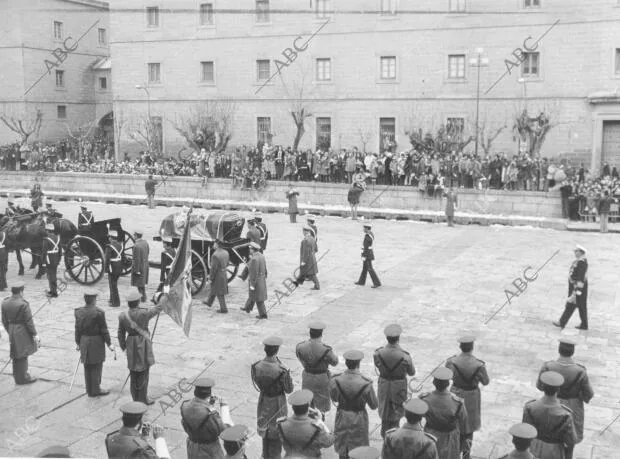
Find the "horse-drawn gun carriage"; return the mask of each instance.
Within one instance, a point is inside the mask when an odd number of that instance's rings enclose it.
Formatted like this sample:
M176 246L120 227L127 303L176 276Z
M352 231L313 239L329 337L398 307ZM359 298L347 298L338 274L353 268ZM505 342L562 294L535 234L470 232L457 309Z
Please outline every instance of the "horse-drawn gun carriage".
M221 241L221 245L229 254L229 264L227 268L227 276L229 284L235 277L241 264L249 258L249 240L241 236L246 219L237 213L225 211L212 211L205 215L192 213L190 217L190 230L192 261L192 295L199 293L206 284L211 265L211 257L215 249L213 245L216 240ZM160 227L160 234L152 239L159 241L163 238L172 238L172 247L177 248L183 233L187 215L184 211L170 215L163 220ZM160 268L160 263L149 262L151 267Z

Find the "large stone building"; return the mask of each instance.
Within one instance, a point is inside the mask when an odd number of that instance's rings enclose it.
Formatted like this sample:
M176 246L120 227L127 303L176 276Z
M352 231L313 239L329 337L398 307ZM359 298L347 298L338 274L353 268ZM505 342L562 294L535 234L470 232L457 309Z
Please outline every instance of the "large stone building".
M0 8L0 76L0 116L27 124L34 119L38 109L42 114L42 122L38 138L35 134L30 140L53 140L67 137L70 130L75 136L88 125L94 125L111 134L113 129L111 124L112 98L109 64L109 8L107 3L95 0L2 0ZM0 122L0 145L17 140L19 136Z

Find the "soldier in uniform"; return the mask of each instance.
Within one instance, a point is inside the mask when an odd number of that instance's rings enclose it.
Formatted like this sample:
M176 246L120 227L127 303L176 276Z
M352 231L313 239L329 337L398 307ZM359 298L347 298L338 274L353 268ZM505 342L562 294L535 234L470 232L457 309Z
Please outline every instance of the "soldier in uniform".
M42 206L44 193L42 192L41 187L39 183L35 183L32 188L30 193L31 201L31 205L34 211L37 212L38 208Z
M108 236L109 242L105 249L105 256L106 268L108 279L110 295L109 304L110 307L120 307L120 298L118 288L118 280L122 273L123 268L122 245L119 240L118 233L116 230L108 230Z
M399 426L399 422L405 413L403 405L407 397L407 375L415 376L415 369L410 354L402 349L399 344L402 326L393 324L386 327L384 332L388 342L386 346L376 349L373 357L375 366L379 373L378 388L379 412L382 423L381 430L381 436L385 439L385 433L389 430Z
M316 243L312 234L311 228L306 226L303 229L304 238L301 243L300 248L300 272L297 278L293 283L297 286L303 284L305 280L312 280L314 284L312 290L320 290L320 284L316 275L318 272L318 266L316 258Z
M148 328L148 321L162 311L163 305L158 305L151 308L138 308L141 298L137 292L131 292L127 299L129 310L124 312L119 315L118 337L120 348L127 353L127 364L130 371L132 397L134 401L139 401L149 405L155 403L148 398L149 368L155 363L150 332Z
M229 263L229 253L222 247L222 243L219 239L214 242L215 250L212 255L211 260L211 266L209 274L211 285L208 298L203 303L211 308L216 296L220 306L218 313L228 313L225 297L228 293L228 288L227 267Z
M41 343L35 328L30 307L28 302L23 297L24 283L17 283L11 287L12 296L3 300L1 307L1 313L2 323L8 335L10 346L10 357L12 361L13 375L16 384L20 385L34 383L37 379L30 376L28 372L28 357L36 352Z
M295 189L292 183L289 183L289 190L285 193L288 200L288 211L291 223L296 223L296 219L298 212L297 197L299 196L299 192Z
M147 242L142 239L143 231L141 230L134 231L135 241L132 251L132 266L131 285L136 286L141 296L141 301L145 303L147 299L146 292L146 285L148 284L149 270L149 265L148 261L149 255L149 247Z
M147 180L145 182L145 189L147 196L148 205L149 209L155 209L154 198L155 192L158 181L154 180L152 175L149 175Z
M200 458L223 459L224 453L219 441L219 437L226 427L233 424L230 414L228 405L220 400L221 416L215 407L216 398L212 396L212 388L215 384L213 379L204 377L194 381L194 398L183 402L180 409L183 427L188 436L186 445L187 449L188 459Z
M335 437L335 450L339 455L340 459L346 459L354 448L369 445L369 421L366 406L373 410L377 409L378 403L371 379L364 376L359 371L360 363L364 356L363 352L356 350L351 350L344 353L345 362L347 369L344 373L336 375L330 379L329 384L331 400L337 404L334 433Z
M588 292L588 281L587 277L588 263L585 257L587 251L583 246L577 245L574 252L576 259L572 264L569 271L568 290L568 298L565 305L565 309L559 321L554 321L553 325L564 328L574 312L575 308L579 308L579 315L581 320L581 324L575 328L582 330L588 330L587 298Z
M313 398L313 392L303 389L292 394L289 398L294 414L290 417L283 417L277 420L277 425L280 438L286 453L286 457L295 457L299 455L306 458L321 458L321 449L330 448L334 443L334 436L322 420L322 416L320 412L310 408L310 404Z
M245 305L241 310L249 314L256 303L258 311L257 319L267 319L268 317L264 302L268 298L267 293L266 280L267 274L266 262L262 253L260 253L260 246L253 242L250 245L249 276L249 295Z
M260 231L256 228L256 223L253 219L249 219L247 223L248 223L248 230L246 234L246 239L248 239L250 243L257 243L260 248L261 240L261 235ZM243 270L239 277L244 281L248 278L248 266L246 265Z
M533 425L538 431L537 439L532 440L531 453L540 459L570 459L572 455L572 450L577 440L577 435L574 424L571 410L560 403L557 394L564 381L563 376L553 371L546 371L539 376L544 395L541 399L528 401L524 406L522 422Z
M49 291L46 292L47 296L55 298L58 297L57 284L57 269L62 256L62 249L60 245L60 239L55 225L51 223L46 223L45 228L48 234L43 238L42 247L42 267L46 269L49 286Z
M481 427L481 392L478 384L486 386L490 382L484 361L478 359L472 354L475 340L474 336L462 336L457 340L460 344L461 354L450 357L446 362L446 367L453 371L453 379L451 388L451 392L464 400L467 414L467 421L466 430L460 433L472 444L474 432L478 431ZM462 459L469 459L469 454L464 454Z
M81 210L78 216L78 229L83 227L87 227L94 223L94 216L92 212L88 210L87 206L83 204L80 207Z
M263 459L281 458L282 444L280 440L276 423L277 419L288 414L285 394L293 393L293 383L289 369L284 366L278 358L277 354L283 341L278 337L269 337L263 341L266 357L251 365L251 376L254 386L260 393L257 408L257 431L263 440L262 445Z
M458 206L458 195L454 192L452 187L450 187L447 193L444 194L444 197L446 197L446 205L445 212L447 223L449 227L454 227L454 216L455 210Z
M331 407L329 391L329 365L334 366L338 365L338 358L330 346L322 343L321 339L326 325L318 320L309 324L309 329L310 339L296 345L296 355L304 368L302 375L302 389L310 390L313 394L313 407L324 413L329 411Z
M52 203L46 203L46 206L45 215L50 218L61 218L64 216L63 215L53 208Z
M14 217L21 214L19 208L15 206L14 201L12 197L9 197L7 201L8 206L5 211L5 215L8 217Z
M226 428L220 435L220 439L222 440L225 453L225 459L247 459L245 452L245 441L248 437L249 431L248 427L244 425L236 425Z
M101 389L102 369L105 358L105 345L107 345L110 351L114 352L115 348L111 342L104 311L96 307L97 290L86 291L84 295L85 306L75 309L75 341L83 363L86 391L89 397L107 396L110 392Z
M7 288L7 284L6 275L8 268L8 252L6 246L6 232L1 230L0 231L0 292L4 292Z
M539 459L529 452L529 449L533 439L537 438L537 431L535 427L526 423L520 423L514 425L509 429L509 433L513 436L512 442L515 447L515 450L508 454L498 459Z
M169 275L172 264L174 260L176 254L176 250L172 246L172 238L169 236L163 236L162 239L164 249L161 254L160 267L160 282L156 291L158 293L163 291L164 285Z
M428 404L420 399L412 399L404 404L404 410L406 419L406 423L400 428L393 428L387 432L383 446L382 454L383 459L400 459L408 456L420 459L439 459L436 444L436 438L432 435L424 431L421 425L422 419L428 410Z
M120 430L111 433L107 435L105 441L107 452L109 458L129 458L162 459L171 457L169 453L165 439L163 436L163 428L157 425L152 426L153 436L155 443L155 448L149 445L148 440L149 426L143 424L142 418L148 407L143 403L135 401L124 404L120 409L123 414L122 418L123 426Z
M547 371L553 371L558 373L564 377L564 383L557 394L561 404L565 405L572 411L573 421L577 435L577 439L575 443L579 443L583 440L584 420L584 402L588 404L595 394L590 384L586 368L582 365L575 362L573 358L576 342L570 339L564 337L559 340L560 342L558 351L560 356L557 360L545 362L541 368L539 378L537 382L537 388L543 391L543 384L540 379L540 375Z
M307 225L312 231L312 236L314 237L315 241L316 250L318 253L318 228L315 222L315 216L311 214L307 216Z
M470 445L465 435L467 424L467 411L463 400L448 390L453 374L451 370L445 367L440 367L432 373L435 391L423 394L418 397L428 404L429 409L426 415L425 431L438 438L436 444L439 457L443 459L461 459L461 452L469 453Z
M349 452L349 459L380 459L381 455L380 451L373 447L367 446L362 446L355 449Z
M260 238L261 254L266 250L268 239L268 232L266 224L262 220L262 215L259 211L254 214L254 219L256 222L256 226L260 234Z
M374 235L372 232L372 228L371 224L364 224L363 229L365 234L363 242L362 252L363 268L359 278L355 285L365 285L367 273L369 274L373 283L372 288L377 288L381 286L381 283L373 267L372 262L375 258L374 257L373 242L374 244Z

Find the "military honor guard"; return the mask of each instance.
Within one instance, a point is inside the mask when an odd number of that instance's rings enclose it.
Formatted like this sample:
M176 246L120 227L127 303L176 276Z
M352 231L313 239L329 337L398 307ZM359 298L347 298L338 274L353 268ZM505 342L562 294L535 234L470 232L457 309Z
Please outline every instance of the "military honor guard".
M253 242L249 245L250 251L250 258L248 264L249 282L248 280L249 295L244 307L240 309L246 313L250 313L256 303L258 311L257 319L268 319L267 312L264 304L268 297L266 283L267 272L266 261L262 253L260 253L260 246Z
M32 188L30 193L31 201L31 205L35 213L42 205L43 203L43 198L44 194L39 183L35 183Z
M436 438L423 430L421 422L428 409L428 404L422 400L418 399L413 399L406 402L403 406L406 422L402 427L390 429L386 434L383 446L382 455L382 459L400 459L408 457L414 457L417 459L439 459L436 443Z
M215 405L217 398L212 396L212 389L216 383L211 378L203 377L194 381L194 398L183 402L180 409L183 428L187 434L187 449L188 459L200 458L223 459L225 454L219 441L220 434L229 426L233 424L227 404L220 400L221 416Z
M286 395L293 392L293 383L289 369L284 366L278 358L277 354L283 341L278 337L269 337L263 341L265 354L265 358L251 365L251 376L254 386L260 393L257 408L257 430L262 439L262 458L267 459L280 459L282 450L282 445L277 426L277 419L288 415Z
M513 436L512 442L515 448L512 452L498 459L539 459L530 452L530 446L532 442L537 436L537 431L535 427L526 423L520 423L512 426L509 430L509 433Z
M575 309L578 308L581 322L576 328L582 330L588 330L587 296L588 294L588 281L587 277L588 265L587 259L585 258L586 250L583 246L577 245L574 251L576 258L572 264L569 271L568 288L568 298L565 304L564 312L558 321L554 321L552 324L563 329L571 317Z
M57 278L57 269L62 256L62 248L60 245L60 238L57 229L53 223L48 223L44 226L48 234L43 238L42 247L42 267L46 269L49 286L49 290L45 293L50 297L58 297Z
M295 189L292 183L289 183L289 188L286 193L286 197L288 201L288 212L291 223L296 223L296 219L298 212L297 197L299 196L299 192Z
M1 307L1 317L3 326L7 333L10 345L10 357L12 361L13 375L16 384L21 385L34 383L37 379L30 376L28 372L28 357L36 352L41 343L35 327L29 303L23 297L24 283L16 283L11 288L12 296L3 300Z
M369 420L366 407L375 410L378 406L378 402L371 379L360 373L360 363L364 356L363 352L356 350L351 350L344 353L345 364L347 368L343 373L333 376L330 380L329 384L331 400L337 405L334 430L335 438L335 450L339 455L340 459L347 459L350 455L351 451L360 446L369 446Z
M86 390L89 397L107 396L110 392L101 389L102 370L105 359L105 345L112 353L116 350L111 342L104 311L96 307L97 291L91 290L84 293L85 306L75 309L75 341L77 346L76 350L80 351L80 359L83 364Z
M0 293L6 290L8 285L7 284L6 275L8 268L8 251L6 245L6 232L1 230L0 231Z
M108 230L108 243L105 249L105 263L110 293L109 302L109 307L120 307L120 298L118 288L118 279L122 274L123 268L122 245L119 239L118 231L114 230Z
M248 239L250 243L256 243L260 248L261 240L261 233L257 228L255 220L250 219L247 221L248 225L248 230L246 233L246 239ZM248 266L246 265L243 270L239 277L244 281L248 278Z
M60 213L55 209L53 207L52 203L47 202L49 203L46 203L45 215L49 218L61 218L64 216Z
M261 254L266 250L268 239L268 230L266 225L263 221L261 212L256 212L254 215L254 219L256 223L256 227L260 234L260 238Z
M78 229L81 228L90 226L94 221L94 216L92 212L93 211L89 211L86 205L82 204L80 207L80 212L78 215Z
M337 356L333 351L331 347L322 342L323 331L326 326L323 322L317 321L309 323L309 329L310 339L296 345L296 355L304 369L302 373L302 389L307 389L313 393L313 407L324 413L328 412L331 407L329 391L329 366L336 366L339 360Z
M318 228L315 221L316 217L314 215L310 214L307 217L307 226L311 229L313 238L315 239L315 246L317 253L318 251Z
M532 441L531 453L539 459L571 459L573 448L577 440L577 435L574 424L571 409L561 404L557 396L559 390L565 382L562 375L553 371L545 371L539 378L544 395L541 399L528 401L524 407L522 421L535 427L538 433L537 438Z
M163 236L162 239L163 247L164 249L161 254L160 267L160 282L156 291L157 292L162 292L166 281L169 275L172 264L176 255L176 250L172 246L172 238L169 236Z
M381 455L379 450L373 447L367 446L364 446L353 449L349 454L348 459L380 459Z
M300 261L299 274L294 283L297 286L303 284L305 280L310 280L314 282L313 290L320 290L320 284L317 277L318 269L318 264L316 258L316 243L312 234L311 228L307 226L303 228L303 237L300 247Z
M458 207L458 196L454 191L452 187L450 187L447 193L443 194L446 199L446 205L445 212L447 223L449 227L454 227L454 217L455 211Z
M470 444L465 435L467 428L467 411L463 400L448 390L453 374L452 370L441 366L432 373L435 391L423 394L418 397L428 404L429 409L426 414L426 420L425 431L437 438L436 444L439 457L443 459L461 459L461 453L470 452Z
M137 292L131 292L127 299L129 310L123 312L119 315L118 338L120 348L127 354L127 365L130 372L130 387L133 400L142 402L149 405L155 403L148 398L149 369L155 362L153 351L151 336L148 326L149 321L163 310L163 306L155 306L151 308L138 308L141 298Z
M373 283L372 288L377 288L381 286L381 283L373 267L372 262L375 260L373 247L375 238L372 232L372 225L369 223L363 225L364 236L361 256L363 261L362 271L358 280L355 284L357 285L364 286L366 281L367 274L369 274Z
M450 357L446 362L445 366L453 372L453 376L451 392L464 400L467 414L467 422L465 431L460 433L472 444L474 432L481 429L481 397L480 384L485 386L489 384L490 380L486 368L485 362L475 357L473 353L475 337L471 336L462 336L457 340L460 344L461 354ZM470 459L469 454L464 454L462 459Z
M122 419L123 427L119 430L111 433L106 436L105 443L107 452L109 458L127 458L162 459L171 457L163 434L163 428L159 426L144 424L142 420L144 414L148 408L144 403L134 401L121 406L120 409L123 414ZM155 443L155 448L151 447L147 440L151 429Z
M540 379L540 375L547 371L553 371L559 374L564 378L564 382L560 388L557 396L561 404L567 407L572 411L573 421L577 435L577 439L575 443L579 443L583 440L584 422L585 412L584 407L584 403L588 403L593 398L594 393L590 383L586 368L582 365L575 362L573 358L576 342L568 338L562 337L559 341L559 359L545 362L541 368L539 378L537 382L537 388L543 391L543 384Z
M141 296L141 302L147 302L146 289L146 285L148 285L149 271L149 265L148 261L149 257L149 247L147 242L142 238L143 234L143 230L137 230L134 232L135 242L132 251L132 262L131 285L136 286Z
M375 366L379 374L378 387L379 414L382 422L381 433L382 438L385 438L385 433L389 430L399 426L399 421L405 415L403 404L407 398L407 376L415 376L415 369L410 354L401 348L399 344L402 327L396 323L386 327L384 331L387 341L387 345L376 349L373 357Z
M322 416L320 412L309 407L313 398L313 392L303 389L292 394L289 399L294 414L289 417L283 417L277 420L278 432L287 457L295 457L298 455L302 457L313 458L320 458L322 449L331 447L334 443L334 436L322 420Z
M249 430L247 426L243 425L235 425L225 429L220 435L226 455L223 457L226 459L247 459L245 452L245 442L249 435Z
M211 308L216 297L217 297L220 307L217 313L228 313L225 297L228 293L228 288L227 267L229 263L229 253L222 247L222 243L219 239L214 242L214 251L211 257L211 266L209 274L211 284L208 298L203 303Z

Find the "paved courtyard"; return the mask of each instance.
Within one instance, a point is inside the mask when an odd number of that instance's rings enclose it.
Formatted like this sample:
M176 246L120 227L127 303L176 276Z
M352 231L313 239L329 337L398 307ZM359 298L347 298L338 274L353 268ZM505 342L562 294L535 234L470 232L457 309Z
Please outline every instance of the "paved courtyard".
M257 394L250 380L250 364L263 357L261 339L274 334L284 339L279 358L291 368L296 388L300 388L301 368L294 355L295 344L307 338L307 322L319 318L328 324L323 338L340 356L351 347L363 350L362 372L376 380L371 353L384 343L383 327L395 321L403 326L402 347L411 353L417 371L412 388L423 382L422 391L433 388L428 375L444 359L458 352L456 339L463 331L477 335L476 355L487 362L491 383L483 391L483 429L475 435L473 451L475 458L497 458L510 449L509 426L520 421L524 402L540 396L534 385L542 361L556 358L559 332L550 322L559 317L566 295L566 280L575 242L588 248L590 291L590 332L577 332L578 317L574 317L564 333L579 337L576 359L587 366L596 395L587 408L585 441L576 447L575 459L620 457L620 420L600 434L620 412L620 335L617 236L522 228L465 226L449 228L444 225L391 221L374 221L376 266L384 287L375 290L354 285L360 270L361 223L336 217L319 218L319 254L327 252L319 264L320 291L312 291L307 283L269 310L269 320L260 322L238 310L247 296L247 285L237 278L230 284L229 315L220 315L202 305L200 296L194 301L193 324L189 340L169 317L161 315L154 340L155 366L151 369L150 396L157 400L145 417L166 427L166 438L173 458L185 458L185 435L181 426L178 404L162 413L160 402L173 403L165 393L183 378L191 380L211 364L205 374L216 379L215 393L229 402L234 422L247 425L254 431ZM0 377L0 456L30 456L53 444L68 445L75 457L106 457L104 437L121 426L118 407L131 398L127 387L117 402L127 372L125 356L117 349L118 361L108 352L102 386L113 391L109 396L91 399L84 395L83 371L80 366L72 392L69 387L78 355L75 350L73 309L82 305L83 287L71 282L63 294L42 309L34 320L44 346L30 360L31 374L40 380L29 386L14 386L10 365ZM265 215L270 234L267 252L269 297L294 270L298 262L302 223L290 224L285 214ZM162 219L176 209L91 204L96 219L120 217L126 230L143 227L151 246L151 260L158 260L161 245L152 241ZM516 290L512 283L530 265L536 270L559 250L522 294L514 297L488 324L483 324L506 300L505 289ZM25 295L34 311L45 302L46 280L35 281L33 271L25 271ZM107 280L96 285L114 342L120 310L107 307ZM380 422L376 412L370 413L372 444L381 447ZM79 208L77 202L59 202L55 207L75 222ZM260 438L255 434L248 443L248 458L260 458ZM4 330L0 342L0 365L8 360L8 344ZM10 255L9 285L18 279L14 255ZM159 273L152 269L149 299L157 286ZM121 297L131 290L128 277L120 281ZM333 428L333 409L326 423ZM323 457L338 457L331 449ZM335 372L344 370L343 359Z

